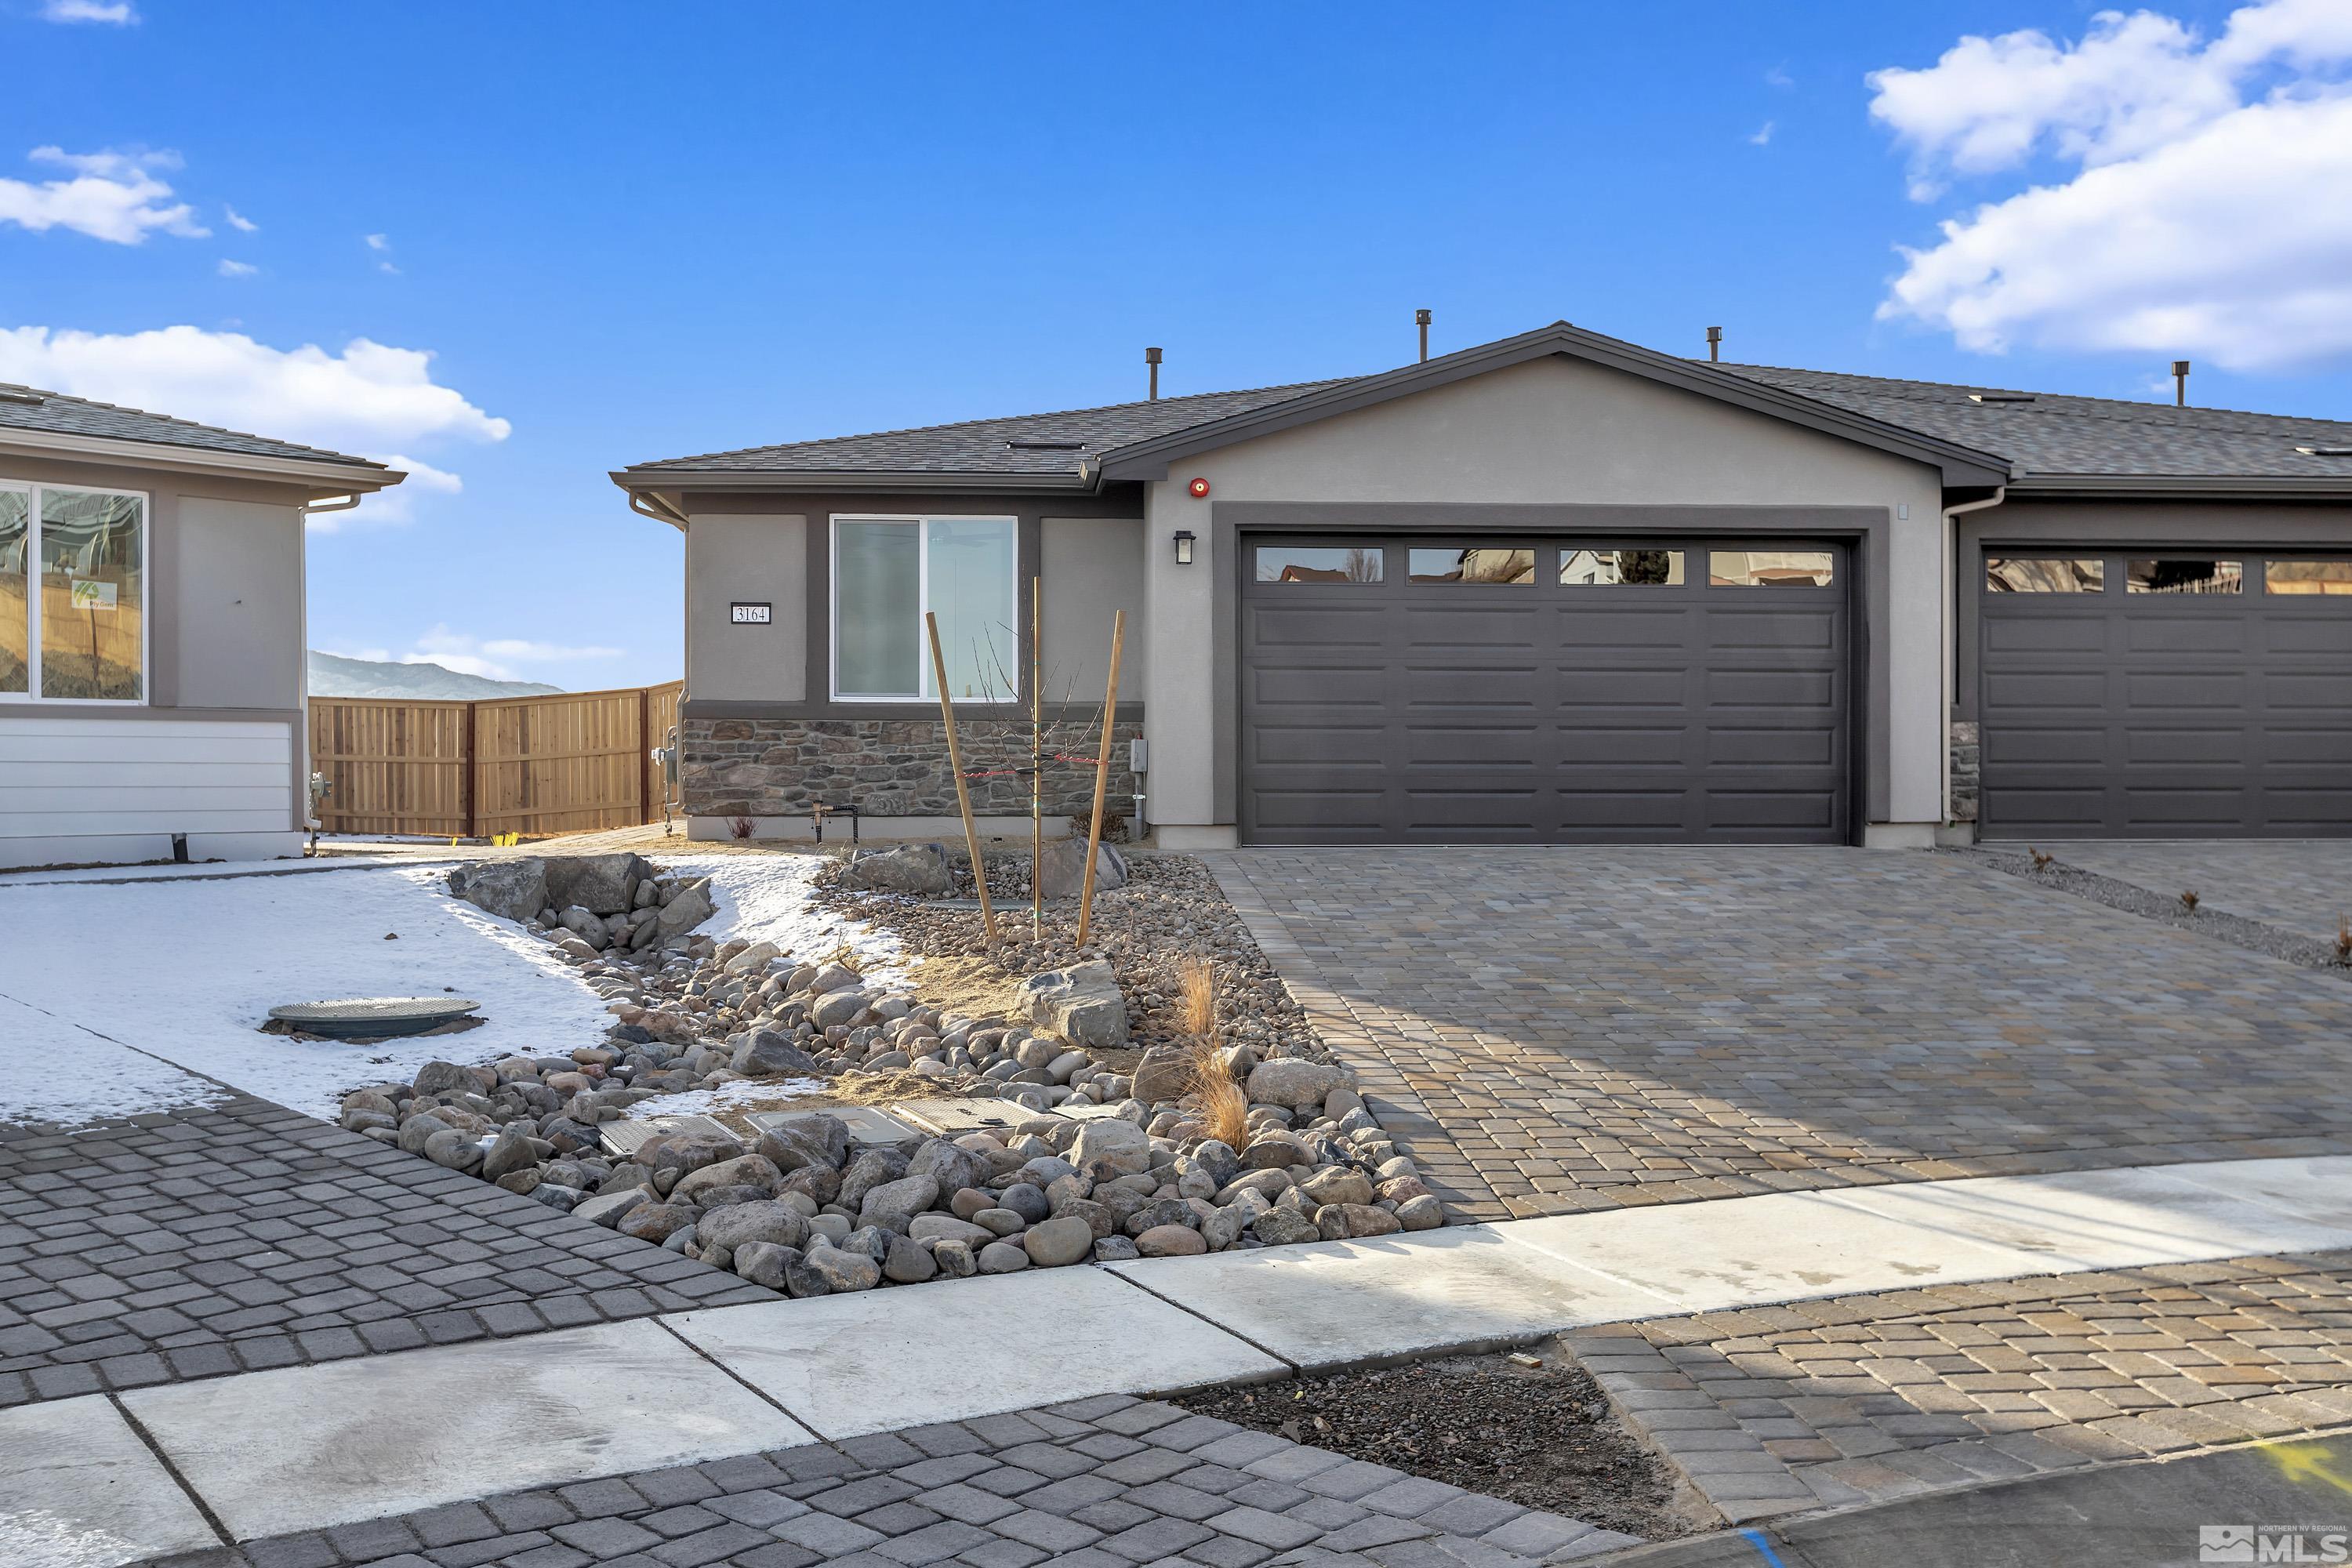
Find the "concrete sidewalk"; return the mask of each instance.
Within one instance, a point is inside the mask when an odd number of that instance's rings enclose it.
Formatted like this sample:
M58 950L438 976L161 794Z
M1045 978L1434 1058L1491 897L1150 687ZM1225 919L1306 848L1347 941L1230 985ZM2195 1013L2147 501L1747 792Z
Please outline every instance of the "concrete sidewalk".
M814 1445L1106 1395L1165 1393L1451 1350L1532 1341L1574 1328L1903 1288L2352 1247L2352 1157L2225 1163L1841 1190L1463 1227L1414 1236L1010 1276L921 1289L741 1305L47 1403L0 1415L0 1532L15 1562L109 1568L142 1558L352 1523L516 1489Z

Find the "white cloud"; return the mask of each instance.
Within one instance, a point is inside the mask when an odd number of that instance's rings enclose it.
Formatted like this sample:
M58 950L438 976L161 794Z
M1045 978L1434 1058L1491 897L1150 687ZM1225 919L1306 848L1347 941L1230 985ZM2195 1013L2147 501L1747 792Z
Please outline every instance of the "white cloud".
M185 203L166 204L173 191L155 172L180 167L178 155L166 152L70 153L54 145L33 148L28 159L67 170L66 177L34 183L0 177L0 224L13 223L37 233L58 226L116 244L139 245L156 229L184 237L204 237L211 232L195 222L193 207Z
M452 670L499 679L528 679L522 667L564 665L585 660L600 660L620 657L625 649L597 646L574 647L515 638L481 638L455 631L445 625L438 625L416 639L413 650L400 656L399 662L436 664Z
M232 206L225 204L223 209L226 220L231 226L240 232L248 234L257 232L259 226L244 216Z
M1932 200L1951 182L2061 164L2061 174L1940 223L1940 243L1902 252L1906 265L1878 312L1950 331L1964 348L1997 353L2018 342L2060 349L2164 352L2248 369L2352 352L2352 87L2342 75L2352 56L2352 7L2340 0L2269 0L2235 11L2217 39L2158 13L2101 13L2080 42L2060 43L2035 30L1963 39L1930 68L1874 72L1872 111L1911 153L1913 195Z
M59 23L90 23L121 26L135 24L141 19L131 0L43 0L40 16L43 20Z
M217 269L219 276L226 278L244 278L257 275L259 269L256 265L223 258L218 263Z
M386 235L378 233L364 236L364 242L370 249L381 252L390 250L390 243Z
M1750 144L1759 147L1769 145L1776 130L1776 122L1767 119L1759 130L1749 135L1747 139Z
M355 509L312 514L306 519L309 531L315 534L340 533L355 528L405 525L415 521L418 502L429 496L451 496L463 492L462 477L410 457L395 453L362 454L408 475L401 484L362 498Z
M396 449L429 437L502 441L512 427L431 378L431 353L353 339L338 355L313 344L283 351L238 333L180 325L132 333L101 334L31 326L0 330L0 378L278 437L347 450Z
M1762 79L1767 85L1780 89L1791 89L1796 85L1794 79L1782 66L1775 66L1765 70Z

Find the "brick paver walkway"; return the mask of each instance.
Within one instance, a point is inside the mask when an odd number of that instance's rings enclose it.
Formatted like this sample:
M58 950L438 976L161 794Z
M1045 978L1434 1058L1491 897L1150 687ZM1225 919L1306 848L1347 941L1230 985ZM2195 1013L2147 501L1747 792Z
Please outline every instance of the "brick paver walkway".
M1204 857L1326 1038L1357 1068L1383 1122L1458 1218L1493 1218L1864 1182L2046 1172L2189 1160L2352 1152L2352 986L1944 856L1853 849L1580 848L1256 849Z
M948 1563L976 1568L1130 1568L1145 1563L1249 1568L1263 1563L1381 1564L1385 1568L1466 1563L1496 1568L1559 1561L1633 1543L1633 1538L1153 1403L1113 1395L1053 1407L520 1493L247 1545L251 1568L468 1568L497 1563L537 1568L804 1568L822 1563L887 1568Z
M1935 1288L1581 1330L1562 1338L1614 1402L1734 1521L1810 1508L1876 1502L1932 1489L2352 1426L2352 1253L2253 1258Z
M238 1095L217 1106L144 1116L73 1131L0 1129L0 1405L774 1297L764 1289L270 1103Z

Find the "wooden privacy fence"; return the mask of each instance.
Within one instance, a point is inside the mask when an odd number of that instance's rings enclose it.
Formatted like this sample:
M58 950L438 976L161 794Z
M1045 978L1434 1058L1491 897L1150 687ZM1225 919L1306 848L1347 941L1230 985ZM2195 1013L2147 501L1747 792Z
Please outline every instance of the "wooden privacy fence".
M309 706L311 766L333 786L317 814L329 832L478 837L513 832L540 835L627 826L661 819L665 792L663 772L649 757L675 722L683 681L656 687L471 701L446 701L312 697Z

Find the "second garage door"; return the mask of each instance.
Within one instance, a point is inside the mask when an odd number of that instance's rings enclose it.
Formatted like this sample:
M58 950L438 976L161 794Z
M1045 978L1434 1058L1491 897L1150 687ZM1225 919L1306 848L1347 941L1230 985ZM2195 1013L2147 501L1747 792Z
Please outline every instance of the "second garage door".
M2153 548L1988 552L1981 572L1982 831L2004 838L2352 836L2352 557Z
M1337 539L1244 539L1242 595L1240 826L1244 842L1265 844L1418 842L1845 842L1851 835L1849 559L1842 545L1811 541Z

